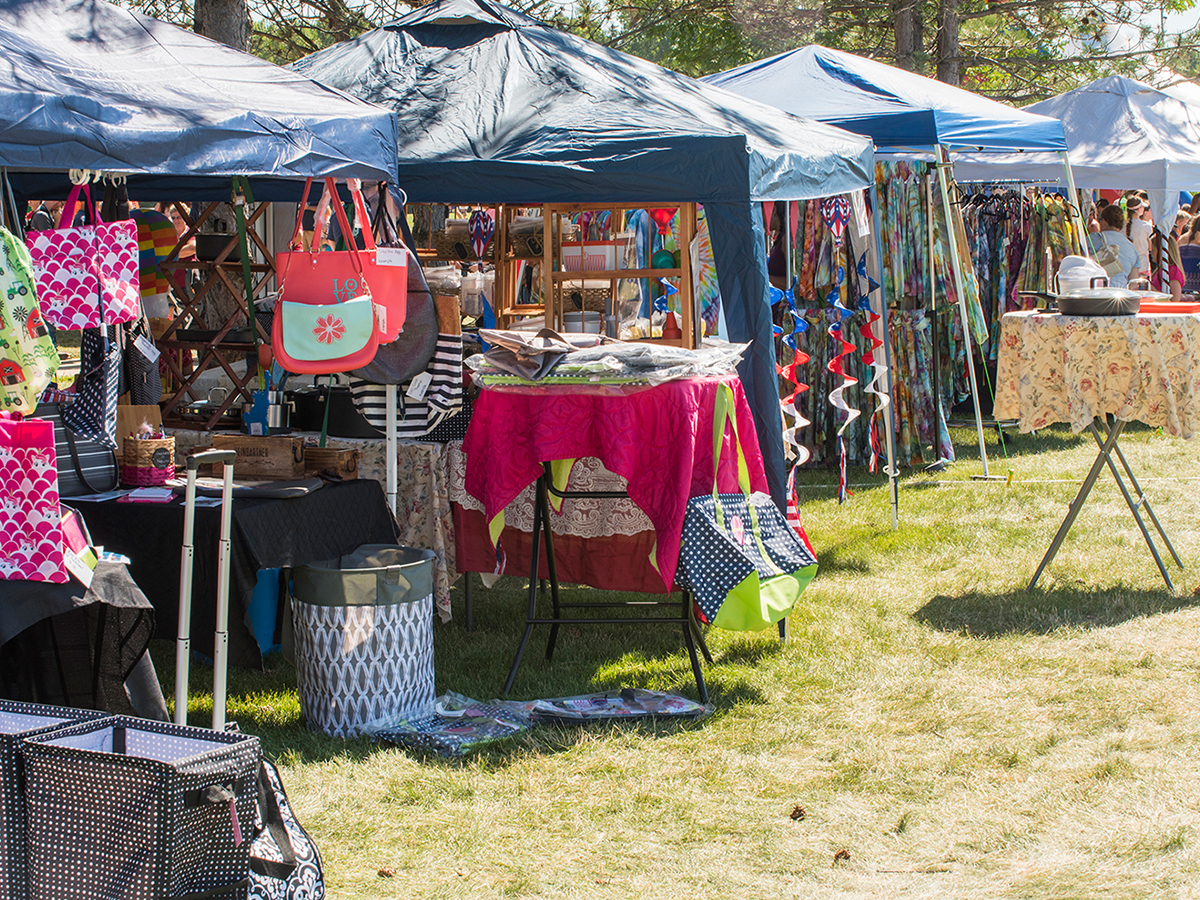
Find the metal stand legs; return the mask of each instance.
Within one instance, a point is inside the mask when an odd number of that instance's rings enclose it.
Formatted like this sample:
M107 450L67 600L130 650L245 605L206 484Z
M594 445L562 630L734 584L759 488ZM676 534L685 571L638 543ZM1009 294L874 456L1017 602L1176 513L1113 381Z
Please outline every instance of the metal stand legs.
M1143 507L1176 564L1182 569L1182 562L1151 507L1118 445L1118 439L1125 426L1123 421L1115 421L1111 429L1103 419L1095 419L1091 426L1091 432L1099 448L1099 452L1044 557L1037 569L1028 588L1032 590L1045 568L1054 558L1096 481L1102 468L1107 465L1119 488L1135 520L1169 590L1174 591L1174 586L1139 509ZM1114 452L1136 494L1134 499L1112 460ZM1101 427L1107 432L1102 438Z
M692 598L688 592L683 592L679 604L679 612L676 616L639 617L563 617L564 609L621 607L629 605L650 606L667 605L673 601L640 601L635 604L620 602L592 602L564 603L560 598L552 534L549 518L549 492L564 498L595 497L618 498L627 496L625 492L573 491L559 491L551 486L551 477L548 464L544 464L543 474L536 483L529 588L526 624L503 689L505 695L511 690L525 650L535 625L551 625L545 658L552 659L560 624L678 624L682 626L684 641L688 651L700 701L707 704L708 695L697 652L697 645L708 663L712 664L712 658L695 619ZM552 618L538 618L536 606L540 587L543 591L545 583L538 578L541 547L544 538L549 586L552 607Z

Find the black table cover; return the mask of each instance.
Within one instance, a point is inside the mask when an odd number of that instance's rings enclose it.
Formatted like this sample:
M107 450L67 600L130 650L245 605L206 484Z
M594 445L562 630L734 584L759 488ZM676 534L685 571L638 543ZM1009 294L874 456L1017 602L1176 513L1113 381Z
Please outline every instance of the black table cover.
M27 581L0 581L0 695L12 699L129 714L135 713L123 685L146 650L154 630L154 608L122 564L98 563L90 588L73 579L64 585Z
M261 656L248 621L248 610L259 569L293 567L346 554L366 543L398 544L399 530L380 484L372 478L335 483L303 496L284 499L233 498L230 571L229 658L233 666L261 668ZM78 504L95 543L130 558L129 570L155 607L156 638L176 639L184 507L182 497L165 504L107 502ZM202 653L212 655L221 507L198 507L195 512L191 647Z

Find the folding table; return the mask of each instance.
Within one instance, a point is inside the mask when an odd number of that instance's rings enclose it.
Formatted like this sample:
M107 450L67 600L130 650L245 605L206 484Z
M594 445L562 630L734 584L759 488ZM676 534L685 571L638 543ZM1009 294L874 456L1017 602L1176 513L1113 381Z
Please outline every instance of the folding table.
M740 382L734 376L680 379L657 385L556 384L488 387L479 395L463 447L467 459L465 489L482 507L493 541L503 533L504 512L530 484L535 484L530 566L531 582L525 630L504 690L510 689L533 625L551 625L550 653L560 624L603 624L635 620L595 616L570 618L562 611L571 607L558 598L550 497L597 496L595 491L568 490L562 474L572 461L595 457L608 472L625 479L624 491L600 491L598 496L611 498L627 496L644 513L653 529L653 564L658 573L657 593L671 592L679 555L683 518L689 496L711 493L713 481L712 417L718 385L727 380L734 390L736 413L754 491L768 491L751 412ZM696 653L690 598L681 596L679 615L643 618L640 622L681 624L702 700L706 693ZM535 609L541 568L540 545L544 539L553 615L539 618ZM720 489L728 492L736 489L735 453L727 445L721 454ZM497 558L507 555L502 541ZM630 564L640 566L644 560L631 558Z
M1200 313L1141 313L1131 316L1071 316L1035 311L1010 312L1003 317L998 362L995 414L997 419L1018 419L1022 432L1030 432L1057 422L1068 422L1076 434L1088 428L1100 450L1028 587L1032 589L1059 549L1104 467L1108 466L1170 591L1175 589L1144 517L1143 510L1177 565L1183 565L1120 448L1118 440L1128 421L1139 421L1190 440L1200 419L1196 398L1200 392Z

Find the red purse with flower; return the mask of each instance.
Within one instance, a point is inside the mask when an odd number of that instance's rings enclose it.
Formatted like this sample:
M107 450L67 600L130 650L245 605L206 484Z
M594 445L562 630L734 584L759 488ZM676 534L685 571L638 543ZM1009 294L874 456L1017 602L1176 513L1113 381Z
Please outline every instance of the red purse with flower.
M360 252L352 240L347 240L348 252L325 251L311 254L324 262L322 266L283 267L280 277L280 289L272 325L272 350L280 365L289 372L308 374L331 374L359 368L373 361L378 345L379 331L376 326L376 313ZM344 236L351 234L347 217L339 202L332 203ZM318 241L323 231L322 213L326 202L323 196L314 230L314 241ZM300 231L298 218L294 246ZM304 191L307 198L311 178ZM301 247L292 254L304 252Z

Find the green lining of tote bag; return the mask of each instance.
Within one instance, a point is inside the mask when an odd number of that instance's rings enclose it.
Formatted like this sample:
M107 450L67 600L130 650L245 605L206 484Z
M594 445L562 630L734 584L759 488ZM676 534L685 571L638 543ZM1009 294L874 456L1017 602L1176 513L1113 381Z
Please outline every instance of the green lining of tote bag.
M755 570L730 591L712 622L712 626L735 631L758 631L775 624L787 616L804 590L816 574L817 565L813 563L793 573L784 572L774 561L763 542L756 508L751 500L749 470L739 437L732 388L723 383L718 389L714 419L714 482L713 495L717 525L724 529L724 511L720 502L717 483L721 443L726 420L732 425L736 455L739 488L746 499L751 521L749 533L753 538L763 561L777 573L763 580Z

